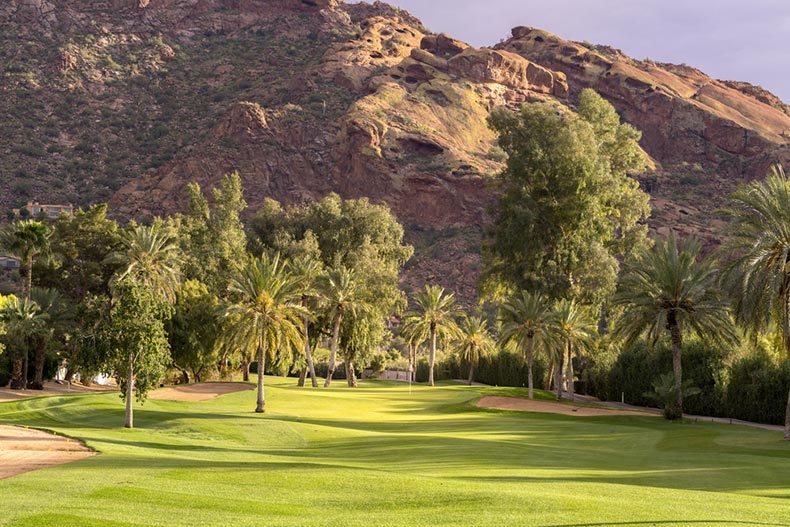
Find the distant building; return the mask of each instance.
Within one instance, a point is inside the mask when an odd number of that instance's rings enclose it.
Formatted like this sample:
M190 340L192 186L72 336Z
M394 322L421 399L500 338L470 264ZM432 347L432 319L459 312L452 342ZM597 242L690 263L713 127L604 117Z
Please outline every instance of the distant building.
M20 266L20 262L18 259L10 257L0 256L0 270L7 270L18 269Z
M43 212L50 218L55 219L59 218L61 214L65 214L70 217L73 217L74 213L74 207L70 204L65 205L57 204L41 204L37 202L28 201L28 203L22 208L27 210L30 216L35 216ZM19 216L22 209L14 209L13 211L15 215Z

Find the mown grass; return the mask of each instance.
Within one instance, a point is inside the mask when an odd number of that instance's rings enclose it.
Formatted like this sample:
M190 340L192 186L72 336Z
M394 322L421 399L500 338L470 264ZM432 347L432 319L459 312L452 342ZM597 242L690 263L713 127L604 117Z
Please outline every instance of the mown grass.
M123 405L115 394L39 398L0 404L0 422L47 428L82 439L102 455L0 481L0 525L41 526L221 525L226 526L511 525L570 526L615 525L790 525L790 446L781 441L781 433L706 423L670 423L654 417L576 417L477 409L474 404L481 394L504 394L501 389L448 385L436 388L415 387L411 395L404 384L365 381L361 388L297 389L291 379L268 379L266 416L253 414L254 392L242 392L203 402L150 401L136 411L136 430L122 430Z

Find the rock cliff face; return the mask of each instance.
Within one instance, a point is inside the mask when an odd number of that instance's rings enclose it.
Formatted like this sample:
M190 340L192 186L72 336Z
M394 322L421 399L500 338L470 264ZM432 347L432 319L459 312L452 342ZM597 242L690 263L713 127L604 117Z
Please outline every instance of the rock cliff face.
M653 228L693 231L714 240L710 211L740 182L762 176L771 163L790 159L790 110L781 100L760 88L741 82L715 80L690 67L633 60L614 49L570 42L535 28L516 27L511 38L492 48L477 49L446 34L431 34L414 16L385 4L344 4L337 0L4 0L0 6L0 136L0 205L7 208L29 198L86 204L111 199L111 210L120 217L147 216L178 210L183 204L185 184L193 180L208 188L228 171L239 170L252 211L267 195L289 203L321 196L331 191L388 203L406 226L419 251L408 272L413 283L435 279L471 297L477 272L480 231L495 200L486 182L504 165L486 119L493 107L547 101L572 108L581 90L591 86L613 103L624 119L643 131L642 145L655 169L638 177L654 198Z

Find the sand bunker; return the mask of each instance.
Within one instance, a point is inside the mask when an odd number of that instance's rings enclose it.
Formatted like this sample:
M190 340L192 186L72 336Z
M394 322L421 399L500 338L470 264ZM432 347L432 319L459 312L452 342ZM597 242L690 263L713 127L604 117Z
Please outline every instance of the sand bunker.
M13 426L0 425L0 479L51 466L62 464L95 455L93 451L77 440L55 435L44 431Z
M491 408L522 411L559 414L564 415L587 417L598 416L626 416L630 415L639 416L655 416L656 414L642 411L613 409L591 407L577 406L548 401L538 401L514 397L500 396L486 396L478 401L477 406L484 408Z
M211 383L181 385L154 391L149 394L150 399L185 401L199 401L208 400L221 395L242 391L252 390L256 388L254 385L243 383L229 383L213 382Z

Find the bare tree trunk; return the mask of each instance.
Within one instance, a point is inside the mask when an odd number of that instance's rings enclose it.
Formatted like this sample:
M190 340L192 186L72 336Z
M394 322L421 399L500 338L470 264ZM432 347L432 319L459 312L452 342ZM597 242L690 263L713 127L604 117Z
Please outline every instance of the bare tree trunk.
M429 359L430 363L429 368L429 377L428 382L429 386L434 386L434 372L436 353L436 329L434 324L432 322L431 327L431 334L430 355Z
M552 388L552 384L555 378L555 360L552 360L550 364L550 369L544 385L546 391L550 391Z
M337 352L339 337L339 332L342 319L342 312L340 312L337 317L333 331L330 353L330 359L328 371L324 386L325 387L329 387L336 368Z
M248 360L244 360L241 365L242 369L243 379L244 382L249 382L250 376L250 361Z
M559 362L556 366L555 371L555 387L557 392L557 396L556 398L558 401L562 399L562 393L563 389L562 384L562 374L564 362L564 353L560 353L558 358Z
M527 341L527 348L526 352L527 356L528 376L528 397L531 401L534 397L533 390L533 349L534 343L532 337L529 337Z
M355 388L357 387L357 379L355 371L354 364L352 360L346 360L346 370L348 386Z
M15 390L22 389L24 380L22 372L23 366L23 358L15 357L12 361L12 365L11 382L10 387Z
M35 361L35 371L34 380L31 386L32 389L39 390L43 390L43 373L46 348L46 339L40 338L36 340Z
M318 387L315 371L313 358L311 348L309 337L309 322L306 316L304 319L305 351L308 368L313 389Z
M307 368L302 368L297 384L298 387L304 387L306 379L307 373Z
M470 365L468 381L468 385L471 386L473 383L474 362L475 361L470 361Z
M258 371L257 386L258 390L257 399L257 405L255 411L257 413L265 413L265 405L264 382L263 382L265 367L265 353L264 346L260 345L258 351Z
M126 394L125 422L124 426L129 429L133 428L133 399L134 377L134 369L133 354L129 352Z
M568 393L571 401L575 401L575 396L574 375L572 359L572 350L571 345L572 344L568 343L567 356L568 356L567 371L566 375L567 377Z
M681 329L674 312L670 312L667 322L669 326L672 344L672 351L673 371L675 379L676 400L677 408L679 414L678 418L682 418L683 410L682 370L681 356L682 344L682 336Z
M27 345L25 349L23 369L23 380L22 389L25 390L28 388L29 380L28 382L29 359L29 345Z

